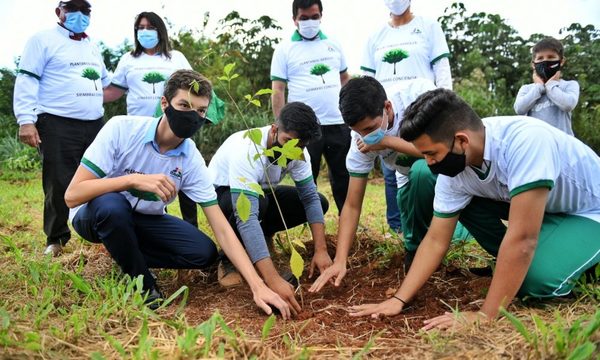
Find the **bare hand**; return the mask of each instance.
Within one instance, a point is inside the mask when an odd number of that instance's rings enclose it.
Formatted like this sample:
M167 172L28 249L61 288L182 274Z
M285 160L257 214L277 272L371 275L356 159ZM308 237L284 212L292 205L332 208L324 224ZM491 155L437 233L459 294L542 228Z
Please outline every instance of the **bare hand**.
M333 262L330 257L326 250L319 250L321 251L316 251L312 259L309 270L309 278L313 277L315 267L318 268L320 275L329 267L333 264Z
M373 318L379 318L385 316L393 316L398 314L402 311L404 304L400 301L394 298L391 298L377 304L364 304L350 307L349 310L351 316L367 316L369 315Z
M160 197L163 202L167 202L172 199L177 195L176 187L173 181L165 174L132 174L133 186L136 190L153 193Z
M345 263L333 262L333 264L329 267L323 271L321 271L321 275L317 278L311 287L310 286L309 292L316 292L320 291L323 286L328 282L332 283L336 287L340 285L342 280L347 272Z
M542 79L537 73L534 69L532 77L533 83L540 84L544 85L544 81Z
M294 290L293 286L282 278L282 277L278 275L273 279L267 283L268 287L282 298L286 302L289 307L289 309L294 316L302 310L295 298Z
M275 306L279 311L284 319L290 319L291 315L290 306L276 293L270 289L263 283L262 283L259 288L253 291L253 297L254 301L266 314L270 315L273 311L269 305Z
M37 147L41 142L41 140L35 124L24 124L19 127L19 137L20 141L32 147Z
M560 70L558 71L549 79L548 80L548 81L552 80L555 81L559 81L561 76L561 72Z
M381 143L369 145L365 144L363 140L359 137L357 140L357 145L359 150L363 153L365 153L373 151L379 151L385 149L386 147L382 145L383 139Z
M488 317L484 313L480 312L457 312L455 313L445 312L444 315L438 316L434 318L430 319L424 321L425 326L420 329L427 331L433 329L444 329L453 328L457 329L470 324L483 320L488 320Z

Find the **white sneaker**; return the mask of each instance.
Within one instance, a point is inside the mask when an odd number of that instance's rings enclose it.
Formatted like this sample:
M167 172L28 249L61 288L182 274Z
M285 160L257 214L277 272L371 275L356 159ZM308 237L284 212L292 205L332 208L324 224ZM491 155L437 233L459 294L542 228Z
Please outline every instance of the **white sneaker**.
M49 244L45 249L43 253L45 255L51 255L54 257L55 257L59 256L62 252L63 248L62 249L62 245L58 244Z

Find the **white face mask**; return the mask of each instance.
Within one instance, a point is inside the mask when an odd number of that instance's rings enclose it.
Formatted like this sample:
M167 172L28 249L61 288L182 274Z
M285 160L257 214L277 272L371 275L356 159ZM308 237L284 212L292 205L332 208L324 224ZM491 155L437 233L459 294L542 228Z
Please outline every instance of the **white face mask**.
M312 39L316 37L319 32L320 28L320 20L314 20L310 19L308 20L304 20L298 21L298 30L301 36L306 39Z
M393 15L400 15L406 12L406 11L410 5L410 0L384 0L385 4Z

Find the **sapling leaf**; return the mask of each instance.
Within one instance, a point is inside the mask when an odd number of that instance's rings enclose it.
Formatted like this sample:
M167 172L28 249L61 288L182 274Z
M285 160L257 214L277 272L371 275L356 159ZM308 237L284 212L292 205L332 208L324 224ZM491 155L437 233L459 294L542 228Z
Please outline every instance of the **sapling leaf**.
M297 240L293 240L293 244L303 249L306 249L305 245L301 240L295 239Z
M249 102L257 107L261 107L261 103L260 100L256 99L253 99L249 101Z
M246 222L249 218L251 205L249 200L247 196L242 192L241 192L236 202L236 207L238 214L238 215L243 222Z
M262 138L262 134L261 129L250 129L245 132L243 136L245 138L247 137L251 139L256 145L261 145Z
M292 245L291 248L291 252L290 265L293 275L299 280L303 272L304 266L304 261L300 254L297 251Z
M265 88L258 90L254 95L255 97L267 94L272 94L272 89L266 88Z
M256 193L262 196L264 196L264 192L261 186L257 183L249 183L246 185Z
M234 63L229 63L224 66L224 74L225 74L229 77L230 74L233 69L235 68L236 64Z
M269 317L265 322L263 326L262 331L261 340L264 341L268 338L271 331L275 323L275 319L277 318L273 314L269 316Z

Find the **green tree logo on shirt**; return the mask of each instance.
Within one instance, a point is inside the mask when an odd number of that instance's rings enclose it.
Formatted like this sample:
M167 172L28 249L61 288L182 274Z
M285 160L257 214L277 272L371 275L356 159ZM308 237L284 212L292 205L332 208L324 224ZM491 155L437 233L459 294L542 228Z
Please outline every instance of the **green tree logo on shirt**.
M396 75L396 64L404 59L409 57L408 52L404 50L400 49L394 49L385 53L385 54L382 60L387 63L392 64L393 64L394 67L393 74Z
M145 82L152 84L153 88L153 94L155 94L155 85L156 83L160 83L166 80L165 76L159 72L157 72L153 71L145 74L142 80Z
M321 76L321 78L323 82L324 85L325 83L325 79L324 81L323 75L330 71L330 67L325 64L316 64L311 68L310 73L311 74L317 76Z
M81 75L82 77L93 81L94 83L95 89L97 92L97 86L95 81L99 79L100 79L100 75L96 69L92 68L85 68L82 73Z

